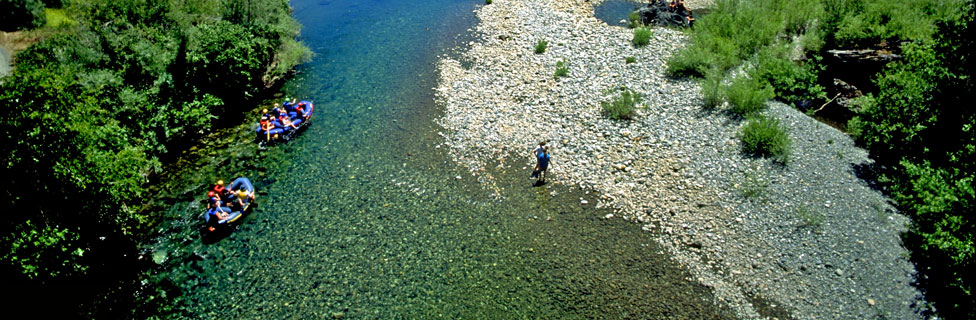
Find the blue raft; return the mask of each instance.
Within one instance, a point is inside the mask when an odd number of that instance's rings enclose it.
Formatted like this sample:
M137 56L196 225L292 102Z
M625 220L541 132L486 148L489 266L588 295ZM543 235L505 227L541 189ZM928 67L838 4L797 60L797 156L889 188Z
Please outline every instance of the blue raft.
M270 130L266 130L260 122L256 129L256 140L262 143L268 143L280 141L287 141L297 133L305 128L308 124L314 110L314 104L310 101L303 100L293 104L293 103L286 101L281 104L285 109L290 120L295 127L287 126L280 122L278 118L284 114L278 114L278 110L271 110L268 115L272 117L269 121L271 126Z
M215 231L216 227L226 225L234 222L241 218L250 207L252 200L251 196L243 198L244 205L240 207L223 206L218 208L209 210L203 215L207 226L210 231ZM244 190L251 195L255 194L254 188L248 178L240 177L231 182L227 189L234 191L226 202L237 202L237 198L236 191L240 190ZM220 219L217 217L217 210L228 214L228 218Z

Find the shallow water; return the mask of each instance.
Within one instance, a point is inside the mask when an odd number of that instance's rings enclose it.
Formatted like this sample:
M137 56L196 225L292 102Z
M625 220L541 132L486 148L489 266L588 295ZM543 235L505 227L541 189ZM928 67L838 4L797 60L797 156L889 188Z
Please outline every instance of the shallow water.
M629 22L627 22L629 14L643 5L641 2L632 0L606 0L594 7L594 16L609 25L614 26L627 26Z
M6 76L10 71L11 66L10 63L10 55L8 51L0 45L0 78Z
M474 39L461 36L477 22L472 11L483 1L387 1L336 0L332 1L292 1L296 16L304 26L303 39L317 54L284 89L286 95L314 100L317 109L309 129L292 141L263 150L239 142L250 136L250 124L229 130L214 137L213 152L190 152L169 173L170 189L177 190L160 209L170 221L152 247L159 287L171 286L166 299L183 317L314 318L332 317L373 318L724 318L730 313L711 304L710 290L686 279L691 275L673 263L637 224L603 217L610 212L579 204L582 197L595 204L592 194L551 183L536 188L521 170L495 172L500 189L486 192L476 177L454 165L438 145L443 142L433 121L440 111L432 101L437 55ZM205 185L219 177L227 180L237 175L249 175L259 191L258 207L227 236L200 238L198 222Z

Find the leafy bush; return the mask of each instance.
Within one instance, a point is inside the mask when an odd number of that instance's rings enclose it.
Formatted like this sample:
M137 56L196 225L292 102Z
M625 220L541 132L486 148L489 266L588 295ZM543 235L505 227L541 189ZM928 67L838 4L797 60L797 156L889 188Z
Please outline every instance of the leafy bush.
M671 76L702 76L711 69L716 68L722 71L729 70L740 62L737 53L737 47L733 40L710 34L694 34L691 39L691 45L688 47L695 47L696 50L685 49L678 52L666 61L667 68L666 73Z
M648 45L651 37L652 37L652 32L649 28L645 27L640 27L635 29L634 29L632 42L635 46L642 47Z
M637 106L642 100L642 95L624 87L622 87L617 90L612 90L609 92L619 91L619 95L608 101L602 101L601 105L605 114L612 119L617 120L628 120L632 118L634 112L637 108Z
M744 152L755 156L770 157L782 163L787 161L791 143L785 129L781 125L778 120L758 114L751 118L748 122L741 130L741 141Z
M15 232L4 236L3 241L10 244L9 252L0 252L0 258L13 264L28 278L34 280L42 280L61 279L82 274L89 268L81 260L85 251L78 245L79 235L66 229L54 227L47 225L37 225L28 220L18 226Z
M546 49L548 44L547 41L543 40L539 40L536 45L535 48L534 52L537 54L541 54L544 53Z
M632 57L627 57L626 56L625 61L627 64L634 63L636 62L636 58L631 56Z
M781 45L768 46L760 51L756 58L756 69L751 72L756 78L768 83L772 86L776 97L785 102L794 105L805 100L821 100L826 98L826 93L822 86L818 84L818 76L821 66L817 63L821 58L813 58L803 62L794 62L787 58L789 47Z
M44 9L46 20L46 27L59 27L65 25L73 25L77 24L77 22L68 17L64 9L52 9L48 8Z
M564 60L562 60L557 62L557 66L554 74L554 78L557 80L561 77L566 77L568 74L568 67L565 66L565 64Z
M890 64L874 81L879 89L876 95L858 102L857 116L849 122L856 132L856 138L887 168L879 179L888 184L893 197L903 211L911 215L912 221L906 244L911 250L918 269L926 273L923 284L943 317L976 318L972 293L975 280L969 271L976 256L976 223L973 219L976 202L973 189L976 166L976 110L967 106L973 103L976 86L972 80L974 43L973 20L973 6L962 6L962 18L951 18L935 23L939 31L931 38L903 45L903 59Z
M492 0L485 0L485 4L488 5L492 4Z
M44 3L39 0L0 0L0 27L0 31L13 31L23 29L30 29L43 26L46 22L44 12Z
M920 0L916 1L900 0L896 1L884 0L855 1L849 0L825 0L826 6L832 14L825 24L825 32L833 36L833 40L837 46L850 47L866 44L876 44L883 40L917 40L930 39L936 31L938 21L953 20L958 20L962 10L958 9L960 1Z
M696 27L692 31L690 44L667 61L667 74L674 76L701 76L714 67L726 72L745 59L749 59L761 49L782 39L790 39L794 36L803 36L809 33L818 35L815 22L824 15L821 0L802 0L798 1L774 0L747 1L742 0L718 0L714 10L696 21ZM806 39L810 48L816 47L817 39Z
M115 249L127 247L151 231L153 221L144 203L146 192L163 162L209 131L218 117L241 111L238 106L253 105L246 102L307 58L308 49L293 40L300 26L291 16L287 2L274 0L251 0L246 8L231 0L218 5L205 1L191 2L90 0L67 3L65 11L78 27L46 29L43 39L17 55L17 67L0 84L0 136L6 140L0 147L0 203L7 214L0 226L0 234L11 234L0 239L3 270L22 270L24 274L18 280L29 281L39 273L76 280L86 272L105 272L91 264L124 261ZM109 237L112 241L99 241L98 236Z
M766 109L766 102L775 96L773 89L767 82L750 77L740 76L732 81L726 91L727 98L732 107L731 111L740 115L749 115Z
M639 12L635 10L631 12L628 16L628 27L633 29L634 28L642 27L643 25Z
M703 97L705 107L712 108L719 106L727 98L727 88L723 83L723 76L721 72L715 69L708 73L707 73L701 84L701 93Z

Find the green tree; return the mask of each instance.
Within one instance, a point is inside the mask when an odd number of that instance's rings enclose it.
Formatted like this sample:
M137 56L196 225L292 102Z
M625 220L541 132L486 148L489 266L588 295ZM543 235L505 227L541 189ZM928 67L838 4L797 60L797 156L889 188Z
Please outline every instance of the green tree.
M889 183L892 195L903 209L913 217L908 244L919 267L927 276L923 281L941 314L948 317L969 318L976 316L972 301L973 278L969 272L974 258L974 197L973 184L976 159L976 121L975 110L970 107L974 98L972 54L974 34L972 30L973 8L971 3L960 18L948 18L937 23L938 31L933 39L917 41L904 46L904 60L890 64L876 82L880 88L876 97L867 100L852 123L856 129L858 139L889 169L884 172L883 180Z
M0 31L12 31L24 29L30 29L43 26L46 21L44 13L44 3L39 0L0 0Z
M213 128L217 118L237 112L253 97L309 58L309 49L294 39L300 27L292 17L286 0L219 1L77 0L63 3L65 13L78 23L69 26L44 30L45 38L18 54L16 69L0 81L0 139L0 200L7 214L0 226L0 267L6 279L41 285L84 279L113 279L134 255L135 242L151 233L154 216L141 205L161 162Z

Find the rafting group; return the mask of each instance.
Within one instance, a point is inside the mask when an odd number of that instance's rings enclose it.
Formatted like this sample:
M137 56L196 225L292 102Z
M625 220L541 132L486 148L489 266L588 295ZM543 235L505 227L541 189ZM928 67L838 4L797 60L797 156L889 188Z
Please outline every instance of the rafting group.
M252 201L256 198L256 193L250 180L244 177L239 177L225 185L224 180L219 180L207 193L207 207L204 216L206 231L215 232L219 227L228 225L240 219L251 206ZM287 141L304 128L308 126L310 118L314 110L313 102L294 99L274 104L271 110L263 109L261 118L257 125L256 138L260 146L281 141Z
M285 141L290 139L296 133L306 127L314 110L313 102L307 101L297 101L297 98L292 100L283 102L281 104L275 103L271 110L266 109L262 110L262 116L258 124L256 131L256 138L260 144L267 144L279 141Z
M231 182L230 184L225 186L224 181L220 180L208 191L208 201L207 210L205 214L205 219L207 230L213 232L217 227L231 223L242 217L256 196L253 186L247 178L243 177L239 177Z

